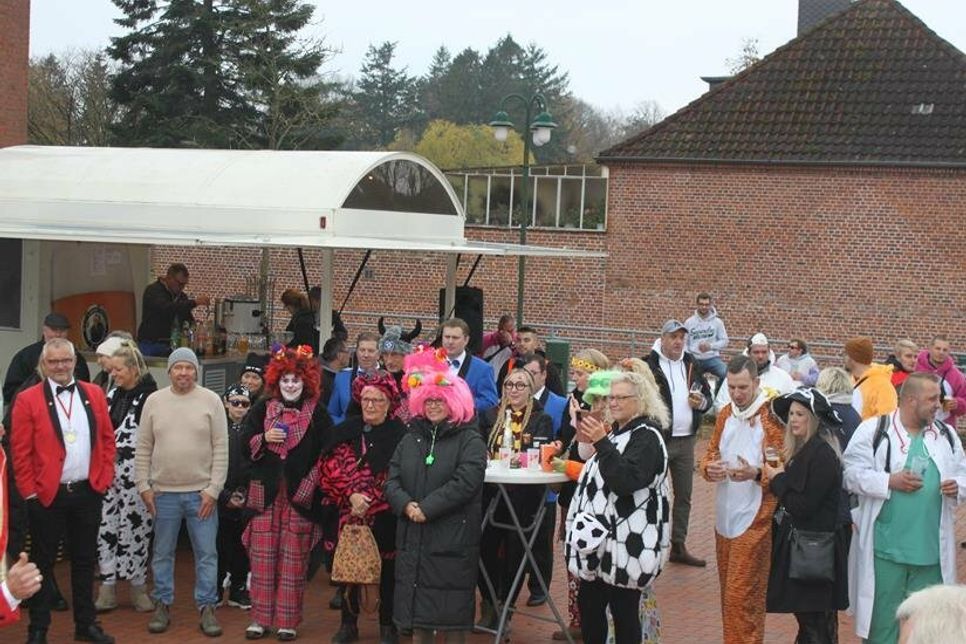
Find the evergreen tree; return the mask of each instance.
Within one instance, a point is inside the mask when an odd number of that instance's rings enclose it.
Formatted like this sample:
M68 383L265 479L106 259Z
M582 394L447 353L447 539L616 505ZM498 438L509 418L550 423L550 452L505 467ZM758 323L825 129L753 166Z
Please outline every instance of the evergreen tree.
M307 133L318 130L332 115L331 107L322 105L322 89L316 73L330 53L321 42L301 42L297 34L311 19L315 7L299 0L112 0L125 15L116 21L130 32L113 39L108 52L121 66L113 81L112 96L122 107L116 131L120 144L157 146L240 147L247 148L316 146L322 143Z
M385 42L377 46L369 45L353 98L353 142L357 147L385 149L395 138L400 129L412 125L416 117L417 87L415 79L408 75L405 69L397 69L392 65L397 43Z

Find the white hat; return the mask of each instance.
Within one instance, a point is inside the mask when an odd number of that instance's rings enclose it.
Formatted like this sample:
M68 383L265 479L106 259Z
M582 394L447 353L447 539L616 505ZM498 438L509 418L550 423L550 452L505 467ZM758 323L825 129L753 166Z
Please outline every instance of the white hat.
M111 357L117 350L121 348L122 342L122 338L115 336L107 338L97 346L96 351L97 354L102 356Z
M752 336L749 342L749 346L768 346L769 342L767 338L763 333L759 332Z

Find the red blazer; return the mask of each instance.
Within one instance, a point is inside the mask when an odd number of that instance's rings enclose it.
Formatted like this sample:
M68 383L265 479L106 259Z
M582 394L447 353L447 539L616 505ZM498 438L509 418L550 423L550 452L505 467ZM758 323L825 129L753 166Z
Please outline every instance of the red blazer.
M5 452L0 448L0 558L5 553L9 531L8 500L7 490L6 457ZM1 590L0 593L0 628L10 625L19 619L19 608L12 611Z
M25 498L36 494L43 506L50 506L57 493L66 455L63 434L49 381L45 380L19 393L15 400L12 413L10 442L12 451L15 480L20 494ZM88 478L90 486L98 493L104 493L113 481L116 446L113 427L103 391L98 386L77 380L77 389L91 428L91 455Z

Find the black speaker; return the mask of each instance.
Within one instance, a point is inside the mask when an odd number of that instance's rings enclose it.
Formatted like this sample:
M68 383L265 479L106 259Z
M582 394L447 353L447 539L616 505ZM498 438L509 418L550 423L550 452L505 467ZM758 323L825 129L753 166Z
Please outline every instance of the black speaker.
M444 311L445 303L445 289L440 289L439 298L439 305L440 319L444 321L453 317L462 318L470 328L470 337L467 351L472 354L478 353L482 346L484 328L483 319L483 292L480 288L465 286L458 286L455 290L455 306L453 312Z

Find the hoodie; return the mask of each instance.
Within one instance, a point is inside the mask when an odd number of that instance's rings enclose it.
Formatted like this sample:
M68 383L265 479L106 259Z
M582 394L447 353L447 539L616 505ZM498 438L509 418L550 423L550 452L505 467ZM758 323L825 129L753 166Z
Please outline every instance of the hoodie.
M955 366L951 357L947 356L945 361L937 367L929 360L929 350L922 350L918 356L916 368L917 372L933 373L941 379L940 386L941 400L955 399L957 403L956 409L949 412L942 410L937 414L937 418L951 425L955 428L958 418L966 413L966 376Z
M872 363L863 376L855 380L853 393L852 406L859 414L863 421L869 418L890 413L896 409L898 405L896 390L892 383L892 365Z
M798 386L804 386L813 387L818 378L819 370L817 363L807 352L795 358L786 353L779 358L775 363L776 367L785 371L792 376Z
M728 346L729 340L723 321L717 315L715 307L711 307L707 317L701 317L697 311L685 321L688 334L687 345L687 351L699 360L703 360L720 357L720 351ZM699 351L698 346L703 340L710 343L711 349L705 352Z

